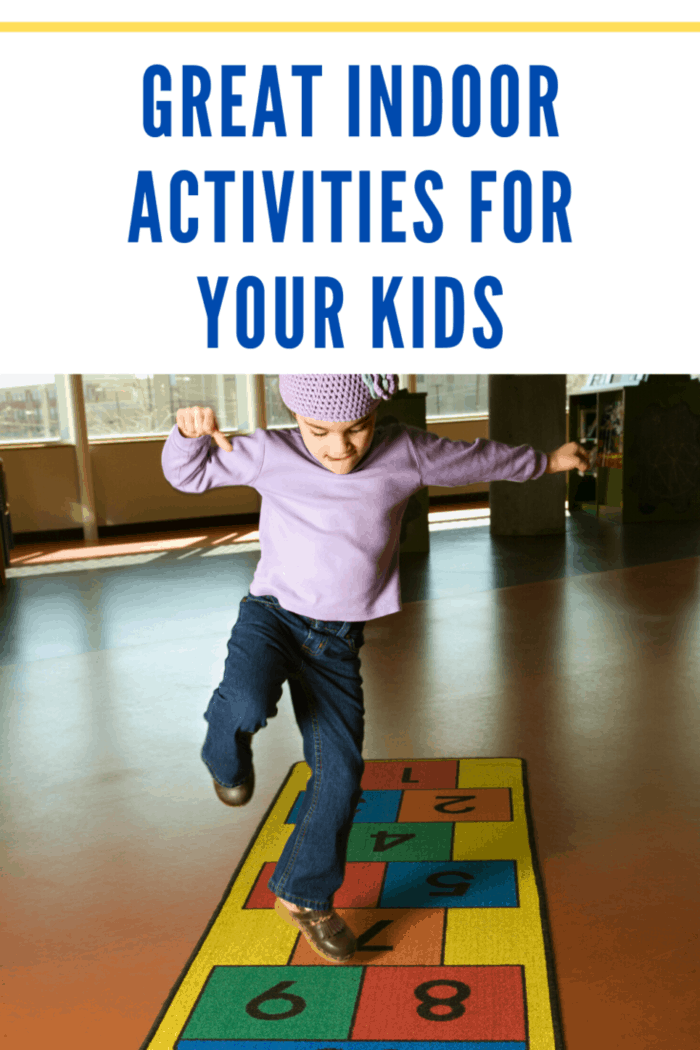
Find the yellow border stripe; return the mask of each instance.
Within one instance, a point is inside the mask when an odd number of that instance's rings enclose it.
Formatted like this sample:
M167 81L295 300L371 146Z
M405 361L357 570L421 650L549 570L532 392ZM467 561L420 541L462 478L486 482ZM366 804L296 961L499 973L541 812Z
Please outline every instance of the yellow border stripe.
M110 33L114 32L137 33L353 33L645 33L681 33L700 32L700 22L445 22L105 22L19 22L0 22L0 32L37 33Z

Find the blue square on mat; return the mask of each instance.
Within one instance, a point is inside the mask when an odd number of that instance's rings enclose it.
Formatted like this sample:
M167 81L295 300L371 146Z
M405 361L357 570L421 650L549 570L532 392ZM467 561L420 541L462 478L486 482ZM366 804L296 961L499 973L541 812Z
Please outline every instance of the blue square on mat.
M380 908L473 908L518 907L518 900L515 861L506 860L488 861L389 862L380 901Z
M367 790L362 793L356 812L353 823L392 823L396 821L402 794L401 790ZM285 822L289 824L295 824L302 804L305 792L300 792Z

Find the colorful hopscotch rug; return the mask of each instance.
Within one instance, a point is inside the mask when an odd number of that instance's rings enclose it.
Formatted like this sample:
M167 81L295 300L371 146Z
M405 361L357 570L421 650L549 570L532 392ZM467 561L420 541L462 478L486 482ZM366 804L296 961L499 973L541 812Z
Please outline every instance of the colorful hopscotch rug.
M295 821L309 772L305 762L293 766L229 887L218 910L142 1049L148 1050L562 1050L552 962L526 801L523 763L518 759L411 760L367 762L360 801L349 840L346 877L334 903L358 936L358 950L350 964L330 964L314 953L300 934L276 915L267 883Z

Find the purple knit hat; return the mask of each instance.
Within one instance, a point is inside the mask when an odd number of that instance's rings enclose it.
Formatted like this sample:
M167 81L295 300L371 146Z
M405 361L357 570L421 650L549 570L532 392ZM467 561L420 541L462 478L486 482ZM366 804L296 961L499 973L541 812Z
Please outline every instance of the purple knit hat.
M327 422L347 422L362 418L375 409L382 400L387 400L398 390L398 376L394 374L287 374L279 376L279 389L282 400L291 411L305 417Z

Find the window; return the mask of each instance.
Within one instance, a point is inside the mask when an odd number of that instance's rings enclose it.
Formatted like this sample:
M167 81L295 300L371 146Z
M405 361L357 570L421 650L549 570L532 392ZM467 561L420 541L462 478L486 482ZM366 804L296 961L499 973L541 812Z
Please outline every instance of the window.
M245 374L190 374L85 374L82 378L88 436L91 440L165 435L173 427L178 408L199 404L213 407L221 429L245 431L249 428L249 410L260 413L262 406L256 407L261 380L264 387L264 425L275 428L295 425L279 395L279 375L256 376ZM70 424L67 396L62 376L33 374L17 375L0 375L0 443L69 440ZM486 414L488 410L488 375L428 375L402 376L403 384L427 393L427 415L434 419ZM586 376L568 376L570 392L585 380ZM263 420L258 413L258 426Z
M426 407L426 416L431 417L452 416L474 414L484 414L488 412L488 376L483 374L475 375L460 374L448 375L424 375L416 374L416 392L427 392Z
M280 396L279 389L279 375L270 375L266 374L264 378L265 386L266 421L268 427L293 426L295 422L290 415Z
M175 423L178 408L200 405L213 408L222 429L244 429L247 422L247 377L243 375L189 374L96 374L82 375L88 435L91 438L167 434Z
M566 383L567 405L568 403L568 397L581 391L585 385L589 377L589 374L567 374L566 379Z
M60 434L57 407L55 375L26 375L0 374L0 442L5 443L48 440L58 440Z

